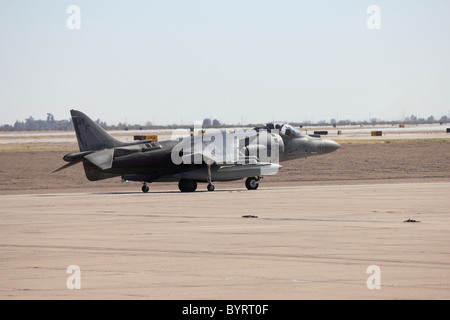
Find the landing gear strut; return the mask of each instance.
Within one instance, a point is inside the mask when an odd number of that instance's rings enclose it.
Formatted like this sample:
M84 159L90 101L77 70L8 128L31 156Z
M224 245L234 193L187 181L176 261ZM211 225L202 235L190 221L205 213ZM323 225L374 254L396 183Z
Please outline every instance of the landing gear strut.
M211 168L211 164L207 163L208 172L208 176L207 179L208 183L207 190L210 191L214 191L215 188L212 182Z
M246 179L245 184L247 189L250 190L256 190L258 188L259 184L262 180L262 177L250 177Z
M149 188L146 182L144 182L142 187L142 191L143 193L147 193L149 190Z

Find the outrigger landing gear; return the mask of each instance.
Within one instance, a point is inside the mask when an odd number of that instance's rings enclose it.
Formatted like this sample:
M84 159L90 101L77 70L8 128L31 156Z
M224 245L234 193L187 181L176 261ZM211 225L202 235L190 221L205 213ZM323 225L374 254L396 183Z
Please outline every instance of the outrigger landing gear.
M256 190L258 187L260 182L262 181L263 177L250 177L246 179L245 184L247 189L250 190Z
M143 193L147 193L149 190L149 188L146 182L143 182L142 191Z
M208 172L208 176L207 179L208 183L207 190L210 191L214 191L215 188L212 182L211 168L211 164L209 164L207 163Z

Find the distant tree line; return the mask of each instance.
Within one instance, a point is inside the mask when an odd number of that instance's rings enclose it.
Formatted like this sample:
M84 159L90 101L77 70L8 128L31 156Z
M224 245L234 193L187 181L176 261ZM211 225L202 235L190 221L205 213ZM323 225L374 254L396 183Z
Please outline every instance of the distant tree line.
M5 124L0 126L0 131L68 131L73 130L73 124L71 119L67 120L55 120L53 114L47 113L47 120L36 120L31 116L23 121L16 121L14 125ZM370 125L381 124L395 124L402 123L407 124L446 123L450 123L450 118L443 116L437 121L432 115L427 118L419 118L415 115L411 115L402 121L380 121L374 118L369 121L362 121L340 120L332 119L329 121L322 120L314 123L309 121L300 122L290 121L292 125L300 127L306 125L331 125L336 126L354 124ZM176 124L168 125L154 125L148 120L145 125L120 123L116 125L109 125L105 122L98 119L94 121L106 130L140 130L163 129L169 129L186 128L186 125L180 125ZM258 123L240 124L224 124L216 119L205 118L202 123L204 128L209 128L249 127L258 125Z
M69 130L73 130L73 124L71 120L55 120L53 115L48 112L46 120L36 120L31 116L24 121L16 121L14 125L7 124L0 126L0 131L34 131L57 130L62 130L60 131Z
M47 120L36 120L31 116L23 121L16 121L14 125L5 124L0 126L0 131L69 131L73 130L73 123L71 119L65 120L55 120L53 114L47 113ZM176 124L168 125L154 125L149 121L145 122L145 125L120 123L116 125L109 125L105 122L98 119L95 122L106 130L139 130L162 129L170 128L168 129L186 128L186 125L180 125ZM216 119L212 120L208 118L205 118L202 124L204 128L217 128L221 126L220 121Z
M388 121L384 120L380 120L376 118L372 118L368 121L354 121L347 119L337 121L337 120L333 118L330 121L322 120L314 123L309 121L301 122L291 122L292 125L298 126L309 125L313 126L318 125L328 126L330 125L334 126L351 125L384 125L407 124L412 124L410 125L419 124L428 124L439 123L441 124L450 122L450 118L443 116L438 120L432 115L427 118L419 118L414 115L408 116L410 117L405 117L403 121L398 120Z

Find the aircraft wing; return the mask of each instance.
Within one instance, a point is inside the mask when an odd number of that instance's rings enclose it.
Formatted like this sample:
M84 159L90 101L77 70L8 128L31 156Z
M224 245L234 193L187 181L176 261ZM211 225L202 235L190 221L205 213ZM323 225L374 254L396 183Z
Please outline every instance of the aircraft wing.
M259 160L254 156L246 157L241 150L245 143L245 139L250 139L256 137L256 131L252 131L248 132L239 132L228 135L224 132L215 132L209 135L205 133L205 136L198 135L185 142L182 148L184 152L180 159L183 164L200 164L203 162L209 165L214 164L220 165L241 164L256 164Z
M224 181L229 180L237 180L246 177L269 175L275 175L282 166L277 164L271 163L260 163L254 164L238 164L222 166L216 166L211 169L212 178L215 180L220 180ZM175 174L173 177L180 179L187 179L199 181L208 181L208 171L206 167L199 168Z

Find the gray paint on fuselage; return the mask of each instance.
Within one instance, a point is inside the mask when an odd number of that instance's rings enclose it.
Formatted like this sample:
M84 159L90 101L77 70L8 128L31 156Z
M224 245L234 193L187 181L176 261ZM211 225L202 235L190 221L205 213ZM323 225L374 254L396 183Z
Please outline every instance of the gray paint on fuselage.
M119 176L126 180L149 182L160 181L177 181L181 179L188 179L196 181L218 180L222 181L235 180L247 177L269 174L275 174L280 167L275 163L329 153L339 148L339 144L333 141L306 135L296 128L284 122L274 122L248 130L237 130L233 132L214 130L202 134L184 137L176 140L170 140L155 142L148 140L130 143L121 142L111 136L96 123L80 111L71 110L73 122L79 145L81 151L66 155L63 160L73 163L83 162L87 178L92 181ZM239 161L228 161L228 156L237 157ZM274 150L278 156L275 161L271 157ZM210 167L212 176L209 176L206 161ZM232 146L228 145L229 137L234 141ZM200 161L192 162L187 161L190 157ZM181 160L178 164L174 162L174 156ZM67 165L54 171L58 171L68 167ZM237 138L239 142L238 147L234 144ZM243 163L239 159L250 160ZM273 145L280 149L273 149Z

